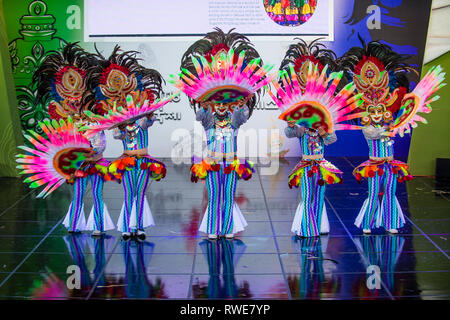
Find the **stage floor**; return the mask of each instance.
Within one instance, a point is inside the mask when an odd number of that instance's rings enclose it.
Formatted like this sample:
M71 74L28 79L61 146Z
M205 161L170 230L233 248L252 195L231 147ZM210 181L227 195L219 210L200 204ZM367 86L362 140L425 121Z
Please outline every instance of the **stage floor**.
M369 236L364 235L352 224L367 194L367 183L358 184L351 174L353 167L366 159L330 158L329 160L345 172L343 185L328 186L325 195L331 234L319 238L303 239L294 237L290 230L294 213L300 198L300 189L288 189L287 176L298 159L291 158L281 163L277 175L262 175L260 166L250 181L238 181L236 200L248 223L248 227L233 240L208 241L197 230L208 200L203 183L190 183L188 165L173 165L170 160L166 161L168 172L164 181L152 182L146 192L156 225L147 230L147 241L139 244L133 241L122 242L119 231L110 231L102 238L94 238L88 233L69 235L61 222L67 211L72 195L71 186L65 185L44 200L35 199L36 191L31 191L20 179L0 178L0 299L109 299L113 298L206 299L220 298L259 299L450 299L450 195L435 193L435 180L418 176L412 182L398 184L397 196L406 217L406 225L398 235L389 235L379 229ZM104 187L104 199L112 218L116 223L123 201L122 185L109 182ZM68 289L67 282L71 283L73 271L66 272L71 265L78 265L80 289ZM92 205L92 196L88 187L84 211L87 217Z

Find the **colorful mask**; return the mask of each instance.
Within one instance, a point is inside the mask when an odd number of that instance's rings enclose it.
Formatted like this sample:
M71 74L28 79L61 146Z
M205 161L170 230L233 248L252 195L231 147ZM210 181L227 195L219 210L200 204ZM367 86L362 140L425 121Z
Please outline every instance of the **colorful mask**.
M374 57L366 57L361 60L355 68L354 73L353 81L358 92L363 94L362 98L364 102L360 108L366 111L367 115L361 118L361 123L364 125L378 124L379 125L390 123L393 119L392 111L390 109L394 104L400 102L398 88L391 92L389 86L389 74L381 61Z
M228 111L229 109L226 105L220 104L215 107L215 112L219 115L225 115Z

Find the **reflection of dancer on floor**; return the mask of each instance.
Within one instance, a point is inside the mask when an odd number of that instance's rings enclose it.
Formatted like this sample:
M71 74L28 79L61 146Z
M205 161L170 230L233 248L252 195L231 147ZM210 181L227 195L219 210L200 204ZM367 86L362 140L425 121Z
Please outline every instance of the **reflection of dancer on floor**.
M389 291L398 293L394 295L401 295L398 286L396 289L395 280L395 267L402 253L403 247L405 242L405 238L399 235L394 236L378 235L374 235L370 236L363 236L355 238L355 242L359 248L365 255L370 265L375 265L379 267L381 272L381 279L387 287ZM369 273L366 277L370 277L373 274Z
M92 237L87 240L89 249L91 253L95 255L95 266L93 271L94 275L94 281L97 281L97 286L95 290L98 290L98 287L103 287L107 285L107 280L105 276L106 275L105 271L106 261L106 255L112 254L115 242L115 238L111 236L107 235L103 235L100 237Z
M63 238L67 246L69 252L73 260L73 264L80 268L80 290L89 292L93 283L93 282L90 276L90 272L87 266L85 257L87 236L86 234L77 233L64 236Z
M337 267L335 262L323 257L327 250L328 236L321 237L312 237L304 238L292 237L293 247L298 254L300 267L301 271L299 279L295 278L291 279L296 282L290 284L290 289L293 294L297 294L299 298L319 298L326 294L331 294L340 290L340 277L337 282L333 273Z
M157 284L153 285L147 276L147 268L150 262L154 249L154 244L146 241L143 242L121 241L123 258L125 264L126 272L124 283L126 286L125 293L127 298L167 298L164 292L164 284L160 281L157 280Z
M74 265L80 268L80 288L68 288L65 278L59 279L53 272L48 275L43 274L44 280L41 284L37 280L34 285L40 285L33 289L33 298L38 300L53 299L59 299L77 297L81 297L85 298L90 291L93 285L97 282L97 287L105 285L104 274L104 269L106 265L106 252L110 252L114 245L115 241L113 237L107 235L103 235L99 237L90 237L85 234L78 233L74 233L69 235L64 236L63 239L72 258ZM88 269L88 263L86 263L86 240L90 248L90 252L95 254L95 267L93 271L93 277L91 279L91 274L92 270Z
M229 240L221 239L217 241L203 240L200 244L203 254L207 260L209 272L209 279L205 294L205 298L220 298L225 299L243 297L249 298L249 294L247 286L245 284L240 288L236 283L234 274L234 270L242 254L243 254L247 246L241 241L236 239L231 241ZM196 292L194 298L201 298L202 293ZM194 287L200 287L197 283Z

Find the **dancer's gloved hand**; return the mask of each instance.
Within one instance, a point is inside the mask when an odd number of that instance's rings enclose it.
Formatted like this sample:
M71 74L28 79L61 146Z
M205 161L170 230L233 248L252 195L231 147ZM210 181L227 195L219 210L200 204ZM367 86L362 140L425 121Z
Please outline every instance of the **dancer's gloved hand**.
M390 131L392 130L394 126L393 123L390 123L384 126L385 131L382 133L380 134L383 136L393 137L394 136L393 132Z
M328 133L323 127L319 127L318 130L319 135L323 138L325 139L329 134Z
M150 119L154 116L154 112L152 112L148 114L147 113L146 117L148 120L152 120Z
M287 122L289 127L293 128L294 127L296 123L295 122L297 121L293 120L288 120Z

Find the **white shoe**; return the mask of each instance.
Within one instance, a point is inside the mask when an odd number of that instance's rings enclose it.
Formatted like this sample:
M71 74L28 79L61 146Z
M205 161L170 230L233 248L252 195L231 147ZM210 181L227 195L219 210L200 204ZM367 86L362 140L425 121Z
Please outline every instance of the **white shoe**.
M371 230L369 229L363 229L363 233L366 234L370 234L371 232Z
M104 233L103 232L99 230L95 230L92 232L92 236L100 236Z
M213 234L208 234L208 239L212 240L216 240L217 239L217 235Z
M227 239L233 239L234 238L234 234L230 233L232 234L226 234L225 237Z
M388 232L392 234L397 234L398 232L398 230L396 229L389 229Z

